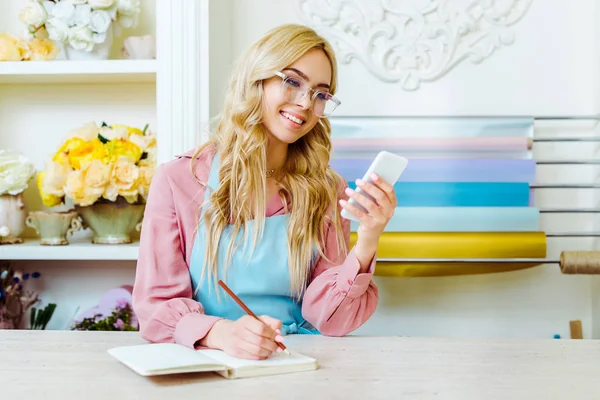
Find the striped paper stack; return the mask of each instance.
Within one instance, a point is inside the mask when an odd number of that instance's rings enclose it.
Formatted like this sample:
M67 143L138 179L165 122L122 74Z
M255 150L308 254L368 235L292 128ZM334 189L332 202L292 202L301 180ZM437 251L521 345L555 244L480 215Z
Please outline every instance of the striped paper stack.
M542 258L546 256L546 234L540 231L540 216L530 187L535 181L536 165L530 150L533 133L533 119L475 118L400 118L387 120L364 120L332 124L333 155L331 166L347 180L351 188L356 189L355 179L362 178L377 153L384 150L399 154L409 159L407 168L394 186L398 205L380 240L378 258L391 261L378 263L377 274L399 276L452 275L491 272L519 269L537 264L457 262L461 259L487 259ZM410 259L440 259L446 262L414 263ZM357 222L352 221L352 243L356 240ZM457 259L456 263L447 263L447 259Z

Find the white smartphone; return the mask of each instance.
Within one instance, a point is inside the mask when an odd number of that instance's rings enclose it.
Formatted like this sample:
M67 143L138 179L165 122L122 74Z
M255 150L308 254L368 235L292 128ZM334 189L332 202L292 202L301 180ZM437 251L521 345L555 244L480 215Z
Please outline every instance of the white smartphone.
M376 157L361 180L372 183L371 174L374 173L393 186L406 168L408 163L406 158L396 154L385 151L381 151ZM358 220L353 214L345 209L342 209L341 216L345 218L356 221ZM350 198L348 203L352 204L367 214L367 210L357 203L354 199ZM372 200L373 198L359 187L358 186L355 190L368 198Z

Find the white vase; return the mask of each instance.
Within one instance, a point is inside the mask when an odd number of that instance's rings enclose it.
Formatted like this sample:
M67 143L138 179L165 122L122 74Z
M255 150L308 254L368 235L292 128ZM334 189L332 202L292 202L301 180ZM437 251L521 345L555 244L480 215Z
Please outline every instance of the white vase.
M22 243L23 239L19 237L25 229L25 223L27 215L27 207L23 201L22 194L13 195L5 194L0 196L0 244L11 244Z
M113 29L112 24L108 29L106 33L106 37L104 42L95 44L91 51L77 50L65 43L64 48L65 56L67 60L78 60L82 61L91 60L107 60L109 57L113 42Z

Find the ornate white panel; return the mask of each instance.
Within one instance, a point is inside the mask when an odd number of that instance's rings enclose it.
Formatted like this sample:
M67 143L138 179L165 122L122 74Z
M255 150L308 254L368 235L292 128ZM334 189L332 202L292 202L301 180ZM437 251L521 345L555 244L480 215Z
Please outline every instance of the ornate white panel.
M418 89L421 82L434 81L465 60L478 63L489 57L498 49L514 42L515 36L511 27L524 16L532 0L296 0L297 11L304 22L326 36L335 48L341 63L348 63L357 58L373 75L386 82L398 82L403 89L411 91Z

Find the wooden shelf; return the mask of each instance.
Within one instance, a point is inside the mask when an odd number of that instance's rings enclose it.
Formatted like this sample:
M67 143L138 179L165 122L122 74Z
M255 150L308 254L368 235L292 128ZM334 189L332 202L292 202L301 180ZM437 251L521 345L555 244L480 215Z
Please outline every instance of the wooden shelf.
M0 84L33 84L46 83L50 84L63 83L119 83L156 82L157 60L112 60L90 61L60 61L44 61L0 62Z
M70 245L54 246L46 246L40 245L38 238L25 238L24 244L0 245L0 260L137 260L138 256L139 242L135 242L130 244L114 245L109 245L93 244L88 236L80 238L69 238Z

